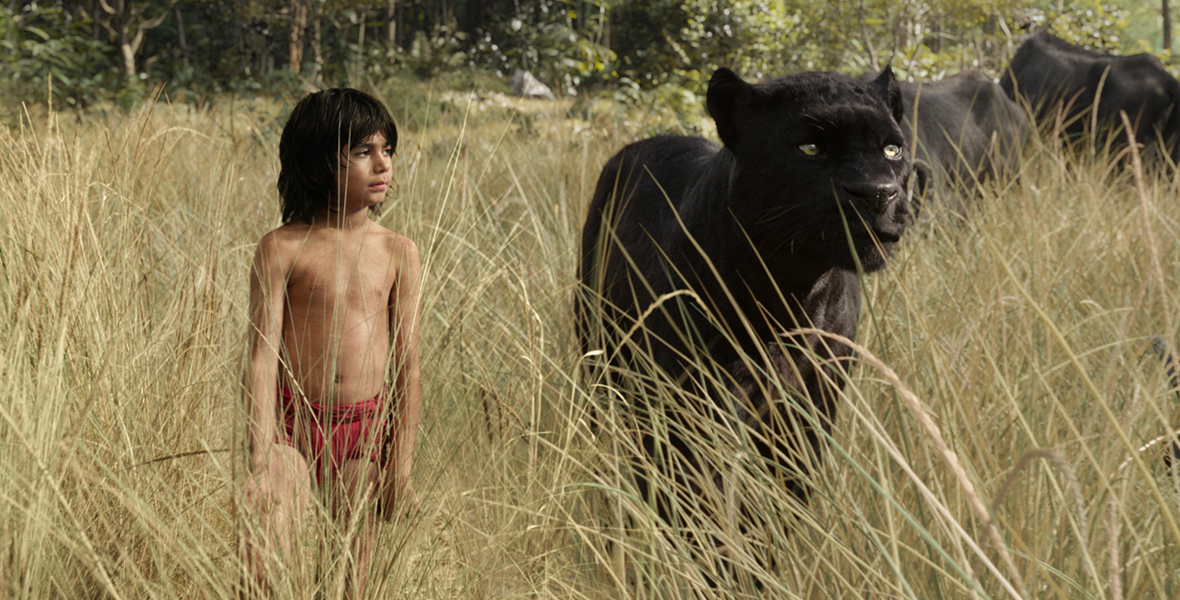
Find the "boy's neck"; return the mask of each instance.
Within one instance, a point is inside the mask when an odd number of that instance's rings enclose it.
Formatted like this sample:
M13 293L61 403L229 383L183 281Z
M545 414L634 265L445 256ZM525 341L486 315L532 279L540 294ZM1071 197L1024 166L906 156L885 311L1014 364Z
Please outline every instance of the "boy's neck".
M313 218L312 225L344 230L349 230L365 226L369 221L369 208L363 208L361 209L347 212L343 211L338 211L324 210Z

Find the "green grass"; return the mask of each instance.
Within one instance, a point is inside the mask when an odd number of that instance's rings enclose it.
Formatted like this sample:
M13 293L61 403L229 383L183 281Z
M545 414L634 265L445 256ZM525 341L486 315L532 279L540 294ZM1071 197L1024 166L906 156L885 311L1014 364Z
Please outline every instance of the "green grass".
M1114 172L1033 141L1018 182L986 190L962 226L932 225L905 240L886 272L869 277L858 342L866 350L850 379L811 505L802 509L739 453L741 438L714 431L701 441L730 476L730 492L757 507L763 526L749 534L702 518L697 525L728 541L727 568L715 574L733 595L797 598L1009 598L1019 588L1030 598L1175 598L1180 591L1180 479L1162 468L1159 445L1140 449L1176 425L1176 399L1148 342L1155 333L1179 344L1180 223L1176 182L1149 177L1141 194L1130 171ZM243 430L239 380L245 354L247 271L254 242L277 222L276 148L287 102L253 101L204 109L158 103L126 116L33 114L0 134L0 561L0 596L15 598L232 598L239 573L233 504ZM699 598L711 595L703 574L718 564L661 524L635 494L622 462L630 439L618 425L590 433L571 308L579 229L600 167L619 147L653 126L643 115L523 104L524 115L496 105L470 111L422 87L412 104L387 95L396 116L414 112L398 146L397 189L379 220L419 241L425 263L422 430L414 477L426 511L420 519L383 526L374 562L379 598ZM308 528L306 553L320 567L323 597L337 597L339 533L320 517ZM715 492L705 503L724 512L734 500Z

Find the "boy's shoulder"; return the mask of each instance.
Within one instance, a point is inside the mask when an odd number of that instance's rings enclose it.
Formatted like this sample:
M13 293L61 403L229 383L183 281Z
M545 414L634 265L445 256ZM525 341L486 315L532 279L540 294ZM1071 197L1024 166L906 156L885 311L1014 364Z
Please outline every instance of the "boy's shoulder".
M298 254L300 249L306 242L309 236L310 228L308 224L297 222L291 222L283 225L268 232L261 237L256 248L256 260L265 259L267 263L273 266L285 265Z
M311 229L311 225L298 221L291 221L293 222L283 224L276 228L264 234L260 240L260 243L281 243L289 240L306 238Z
M274 229L263 235L259 242L259 248L278 249L293 243L300 243L306 240L311 232L311 225L297 221L284 224Z
M383 241L387 244L390 250L395 253L403 253L417 257L418 251L416 244L407 236L386 227L374 221L370 222L370 226L374 232L381 236Z

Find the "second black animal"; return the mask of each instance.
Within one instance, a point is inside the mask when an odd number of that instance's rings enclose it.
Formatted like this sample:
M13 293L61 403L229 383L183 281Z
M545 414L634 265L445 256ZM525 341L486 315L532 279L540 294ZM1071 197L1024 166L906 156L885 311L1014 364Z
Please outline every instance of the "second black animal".
M1052 126L1060 119L1066 139L1081 140L1091 134L1099 145L1110 143L1114 150L1125 148L1129 140L1120 115L1125 113L1134 130L1136 145L1145 149L1146 154L1156 165L1180 159L1180 83L1168 73L1159 59L1149 54L1118 56L1095 52L1071 44L1047 32L1038 32L1027 39L1018 50L999 83L1010 98L1025 103L1033 110L1037 123L1043 127ZM1097 131L1090 131L1092 125L1097 125Z
M1006 96L1001 87L979 71L964 71L951 77L932 82L900 82L906 119L902 126L916 159L925 161L930 168L932 181L924 181L921 175L915 196L933 196L957 214L962 215L968 202L978 195L980 183L993 179L1003 180L1016 174L1022 145L1027 134L1028 120L1022 108Z

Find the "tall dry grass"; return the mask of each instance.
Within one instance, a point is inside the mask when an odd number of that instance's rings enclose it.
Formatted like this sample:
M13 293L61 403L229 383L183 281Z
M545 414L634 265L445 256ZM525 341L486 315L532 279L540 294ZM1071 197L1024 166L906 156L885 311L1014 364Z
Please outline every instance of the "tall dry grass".
M401 132L396 191L378 218L417 240L425 258L423 426L414 477L425 507L423 516L382 527L374 564L375 597L701 598L710 596L808 598L1173 598L1180 594L1180 480L1163 467L1155 440L1177 424L1175 395L1150 347L1151 335L1177 341L1180 222L1175 181L1148 175L1140 190L1133 176L1033 141L1018 182L987 190L961 226L937 220L902 243L889 270L869 278L858 343L864 348L846 388L825 463L816 471L811 504L801 508L745 457L740 436L710 432L708 454L727 470L727 488L708 497L714 508L732 507L739 497L760 514L757 531L702 517L691 525L727 541L725 554L711 557L660 522L636 496L625 463L629 436L617 427L587 428L585 408L604 396L582 381L571 311L576 250L583 213L603 161L633 136L611 112L567 120L561 112L474 110L452 105L445 114L414 114L425 127ZM0 134L0 567L0 596L15 598L233 598L239 576L233 503L242 426L239 380L244 355L246 276L254 241L277 221L275 148L285 106L266 103L200 110L157 102L127 116L32 114ZM317 597L337 597L341 531L321 517L307 529L305 551L319 571Z

